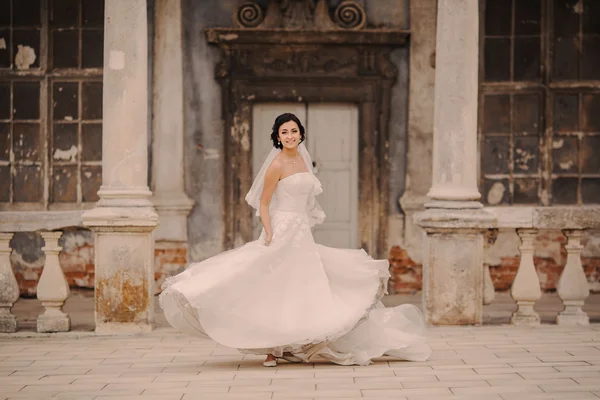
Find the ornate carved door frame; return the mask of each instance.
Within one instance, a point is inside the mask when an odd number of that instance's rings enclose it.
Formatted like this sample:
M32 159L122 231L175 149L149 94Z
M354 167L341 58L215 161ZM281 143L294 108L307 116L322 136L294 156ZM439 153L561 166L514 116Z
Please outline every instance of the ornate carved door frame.
M244 198L252 183L252 105L256 102L342 102L358 104L359 110L359 245L374 257L387 257L388 198L389 194L388 129L392 86L396 80L397 70L389 57L392 50L407 43L408 32L395 30L348 29L310 30L291 30L264 28L257 29L241 28L219 28L206 30L207 41L220 48L222 58L216 69L216 77L222 87L222 110L225 127L224 152L225 156L224 209L225 227L224 248L231 248L252 240L252 210L245 202ZM362 26L366 22L362 14Z

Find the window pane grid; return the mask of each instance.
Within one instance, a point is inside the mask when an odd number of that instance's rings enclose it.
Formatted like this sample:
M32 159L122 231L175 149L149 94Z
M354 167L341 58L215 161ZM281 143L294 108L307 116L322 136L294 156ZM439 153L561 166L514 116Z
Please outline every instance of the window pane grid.
M484 93L482 97L482 112L480 128L482 177L482 181L484 200L490 205L511 204L537 204L540 189L539 182L541 174L539 149L541 141L540 109L541 105L541 95L535 92L509 93Z
M72 209L73 205L97 200L96 192L101 182L102 80L103 13L104 0L2 0L0 4L0 210ZM75 58L74 68L55 68L53 53L53 34L70 34L74 32L76 39ZM73 85L75 96L71 104L66 97L66 113L56 120L54 111L56 96L53 92L56 82ZM68 8L74 5L77 13L68 13ZM30 6L35 3L40 8L36 11ZM67 146L70 139L75 147ZM69 115L74 108L76 113Z
M101 183L101 144L102 121L101 116L86 111L86 104L101 104L101 81L88 80L83 81L54 80L52 87L53 103L52 114L52 144L51 165L54 177L51 184L51 199L52 203L86 202L97 201L96 193ZM89 90L90 86L97 90Z
M481 168L480 183L484 201L490 204L523 204L538 203L544 205L579 204L600 204L600 131L600 61L600 2L592 0L545 0L537 2L541 8L540 31L540 67L543 73L538 81L517 82L518 75L533 76L530 67L517 68L518 38L532 37L516 33L536 29L521 22L532 18L519 18L518 14L532 12L535 3L504 0L486 0L482 20L492 25L482 27L486 33L482 58L483 78L481 83L479 132L480 136ZM505 64L502 74L495 65L489 73L487 59L503 58L497 55L507 51L492 41L492 49L488 48L488 39L511 41L510 64ZM573 40L578 54L568 57L568 40ZM539 100L536 108L530 98L524 101L532 93L537 93ZM487 15L490 3L494 15ZM539 129L533 129L537 119ZM527 58L524 65L532 65Z
M487 0L485 8L483 37L484 43L484 81L489 82L536 82L541 80L541 59L542 49L541 30L542 0L529 0L525 3L514 0Z

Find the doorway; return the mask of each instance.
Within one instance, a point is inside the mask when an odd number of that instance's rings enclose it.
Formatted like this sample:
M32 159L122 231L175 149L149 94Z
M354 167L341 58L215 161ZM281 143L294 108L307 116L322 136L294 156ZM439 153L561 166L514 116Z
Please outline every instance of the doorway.
M270 136L275 118L282 113L289 112L293 113L300 119L306 130L306 146L313 160L313 171L323 186L323 192L317 198L326 215L324 223L313 228L313 232L316 242L325 246L341 248L359 248L358 221L358 159L359 155L358 148L358 108L356 104L348 103L254 103L252 110L252 159L253 177L257 172L272 147ZM260 220L255 216L253 222L254 237L257 238L262 227Z

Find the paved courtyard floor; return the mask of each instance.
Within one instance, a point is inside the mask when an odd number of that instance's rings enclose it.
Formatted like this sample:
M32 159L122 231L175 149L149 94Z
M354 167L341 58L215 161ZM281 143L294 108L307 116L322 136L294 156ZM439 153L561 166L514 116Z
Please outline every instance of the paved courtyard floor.
M342 367L323 362L302 365L283 363L275 368L266 368L261 365L262 357L244 355L208 340L193 338L177 333L160 322L158 328L150 334L130 336L102 336L84 331L47 335L36 334L26 329L14 335L0 334L0 399L41 400L136 399L140 400L283 399L430 399L434 400L483 399L600 399L600 324L594 323L588 327L564 327L547 324L539 328L521 328L497 324L480 327L431 327L428 334L434 353L427 362L402 362L382 357L368 367ZM499 305L511 302L500 298L494 312L488 312L487 320L502 322L506 316ZM540 311L546 320L555 307L551 298ZM36 308L25 302L15 309L17 313ZM595 299L588 310L592 316L600 312ZM23 326L36 318L22 314L19 319ZM403 298L389 298L388 303L400 302ZM79 318L77 308L73 307L73 319Z

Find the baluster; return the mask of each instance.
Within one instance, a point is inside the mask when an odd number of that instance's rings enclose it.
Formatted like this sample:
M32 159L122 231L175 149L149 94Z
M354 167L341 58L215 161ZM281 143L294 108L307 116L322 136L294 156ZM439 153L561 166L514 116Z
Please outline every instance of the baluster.
M567 243L565 246L567 253L567 260L557 285L557 291L559 296L563 302L564 309L556 318L557 324L566 325L589 325L589 317L582 309L586 299L589 295L589 285L583 269L581 258L581 254L583 247L580 243L584 230L562 230L567 239Z
M534 242L537 233L537 229L516 229L521 240L520 251L520 262L517 274L511 286L511 296L516 301L518 308L513 314L511 318L511 323L517 325L524 325L535 326L540 324L540 317L534 308L536 301L540 299L542 295L539 279L534 264Z
M61 332L70 330L70 319L68 315L61 310L70 292L68 284L59 263L58 255L62 249L58 244L58 241L62 235L62 232L40 232L46 244L42 249L46 257L44 267L37 288L37 297L45 308L45 312L39 315L37 321L37 332Z
M10 241L13 237L13 233L0 233L0 332L7 333L17 332L17 321L11 310L14 304L19 298L19 287L11 266L10 257L12 250L10 247Z

